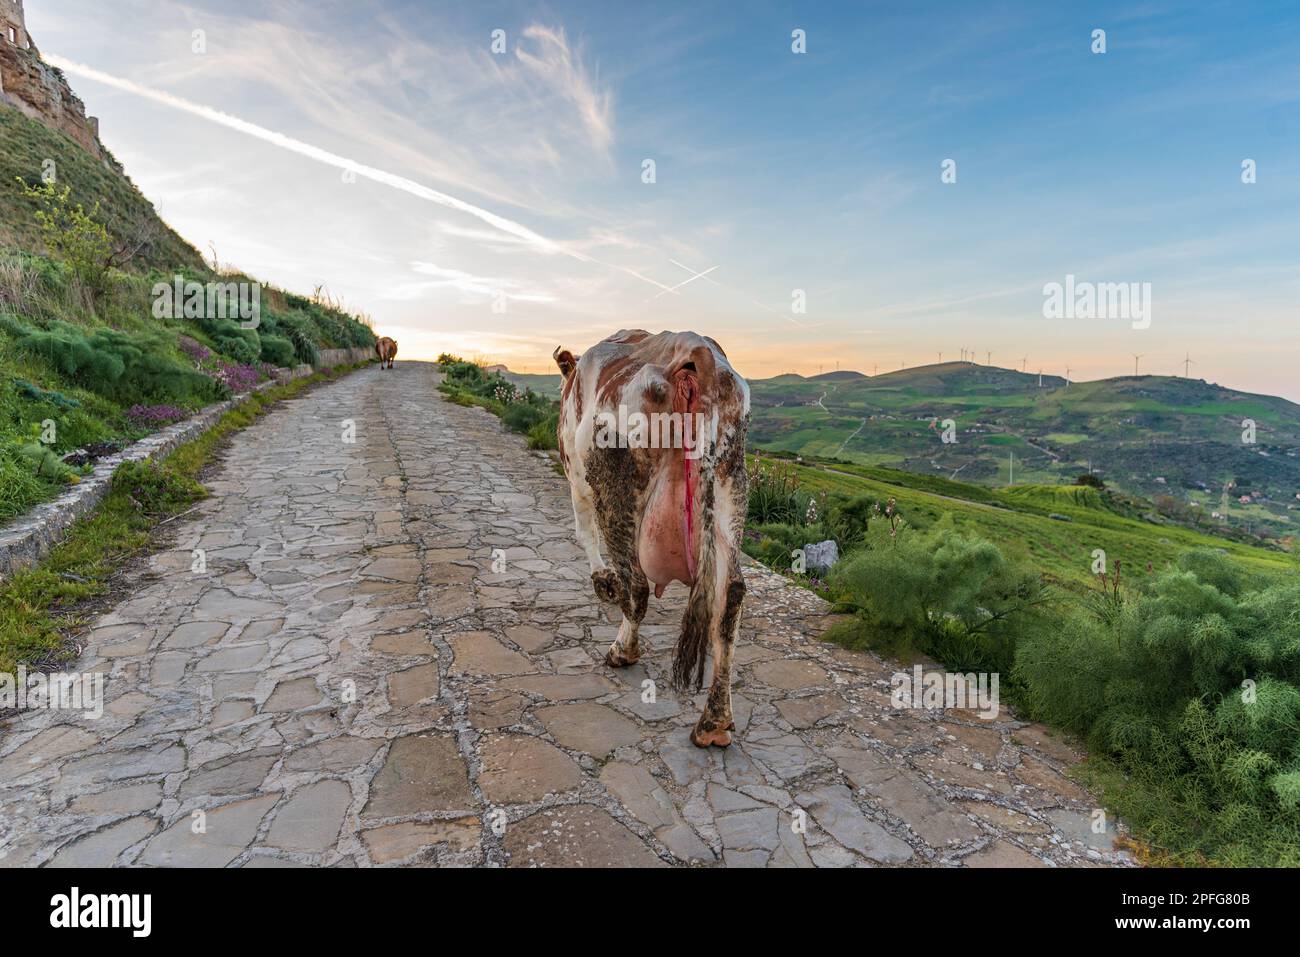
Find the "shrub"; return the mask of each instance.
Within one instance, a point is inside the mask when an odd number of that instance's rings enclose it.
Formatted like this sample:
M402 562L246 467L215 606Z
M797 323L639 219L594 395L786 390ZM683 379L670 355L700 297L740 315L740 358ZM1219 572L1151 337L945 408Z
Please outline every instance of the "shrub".
M52 254L66 263L77 285L94 300L102 295L107 287L107 278L112 259L112 243L107 229L95 219L99 212L98 202L88 214L79 203L74 204L71 199L71 187L65 186L61 191L52 183L45 183L38 187L23 183L27 196L39 204L36 215L46 247Z
M850 551L865 541L872 520L886 521L892 519L896 512L894 499L883 503L868 495L858 495L851 498L838 498L833 500L826 512L827 526L842 551Z
M270 334L263 334L261 338L261 359L273 366L286 367L294 365L296 357L295 348L293 342L287 338Z
M559 412L557 407L544 417L533 424L527 431L527 447L536 450L553 450L558 448L557 435L558 437Z
M14 384L17 394L24 399L35 402L48 403L59 409L78 409L81 404L78 400L70 398L57 391L43 389L25 380L15 379Z
M261 358L261 347L260 338L252 338L244 336L224 335L216 338L215 343L220 353L242 365L250 365Z
M1024 682L1029 713L1081 734L1095 752L1115 762L1128 783L1117 795L1118 810L1176 855L1210 854L1232 863L1300 863L1300 818L1296 800L1300 767L1300 583L1252 581L1217 551L1207 550L1183 555L1178 566L1159 575L1142 591L1123 594L1106 615L1085 604L1048 630L1025 639L1017 653L1016 674Z
M16 449L20 459L26 463L38 479L57 484L77 481L77 472L66 465L51 447L42 442L40 437L42 429L40 424L33 422L29 438L17 444Z
M309 321L303 317L295 315L285 315L278 318L277 327L292 343L298 362L316 366L320 365L320 357L313 330Z
M167 356L160 342L150 337L136 336L109 328L84 329L64 322L54 322L46 329L31 328L10 320L0 319L0 327L13 336L18 349L47 363L51 368L83 388L119 402L134 402L143 399L198 404L216 400L222 396L221 387L208 377Z
M836 595L853 608L870 631L867 643L893 651L921 652L942 658L942 648L962 648L964 659L980 658L994 670L1010 673L1016 640L1036 628L1049 597L1039 572L1007 559L992 542L959 533L943 524L925 535L900 523L877 522L870 524L862 547L835 565L828 580Z
M517 403L506 406L502 418L507 427L516 432L527 433L536 425L545 421L548 417L548 410L542 406L526 403Z
M787 524L801 524L806 516L806 497L800 493L798 479L794 468L789 464L755 455L753 465L749 471L749 492L748 517L751 522L762 524L780 523Z

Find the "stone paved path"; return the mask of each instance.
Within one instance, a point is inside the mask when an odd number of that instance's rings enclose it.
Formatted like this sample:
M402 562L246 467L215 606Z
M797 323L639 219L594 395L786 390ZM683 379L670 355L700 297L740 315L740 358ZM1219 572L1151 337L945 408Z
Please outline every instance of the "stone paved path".
M675 700L665 675L685 593L679 586L653 605L642 632L647 654L634 668L614 672L600 663L615 623L596 603L573 535L566 481L487 413L444 402L433 366L401 361L391 373L368 368L292 401L235 438L202 508L174 524L176 543L127 575L129 599L95 621L79 669L106 672L107 711L98 721L66 713L24 713L0 728L0 863L7 865L662 865L798 866L1063 865L1127 861L1090 828L1092 801L1059 771L1078 757L1038 728L1010 719L989 723L968 712L896 711L889 700L891 665L817 641L827 619L819 599L752 565L736 677L737 742L728 750L697 751L687 739L702 700ZM206 550L206 575L190 572L194 547ZM345 419L355 420L355 444L342 442ZM642 700L646 680L658 682L655 702Z

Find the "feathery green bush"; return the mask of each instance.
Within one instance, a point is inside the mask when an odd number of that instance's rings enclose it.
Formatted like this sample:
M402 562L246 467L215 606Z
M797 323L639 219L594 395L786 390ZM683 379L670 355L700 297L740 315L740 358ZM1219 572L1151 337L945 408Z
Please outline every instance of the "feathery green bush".
M1177 567L1160 574L1144 590L1124 595L1116 612L1102 616L1084 604L1059 619L1055 628L1024 637L1017 650L1015 672L1024 690L1028 714L1078 733L1095 753L1112 758L1127 782L1113 794L1121 814L1153 835L1155 842L1179 858L1194 860L1201 854L1233 863L1300 864L1300 581L1280 583L1253 581L1217 551L1207 550L1185 554Z

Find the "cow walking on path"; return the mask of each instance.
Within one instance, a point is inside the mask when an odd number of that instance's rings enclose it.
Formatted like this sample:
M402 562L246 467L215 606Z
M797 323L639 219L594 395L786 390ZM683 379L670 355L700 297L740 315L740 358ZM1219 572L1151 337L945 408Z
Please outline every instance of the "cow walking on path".
M587 553L597 598L619 605L624 618L605 659L611 667L625 667L639 660L638 628L646 612L651 584L658 598L671 581L680 581L691 589L673 662L673 683L680 688L702 687L706 655L712 654L713 672L705 709L690 738L699 747L730 745L733 727L730 690L731 661L745 589L740 563L740 544L747 508L747 480L744 456L750 405L748 385L732 368L716 341L696 334L623 330L595 345L579 358L560 348L553 355L564 377L558 448L570 483L578 541Z
M394 339L385 336L378 339L375 348L380 361L380 366L381 370L385 368L389 369L393 368L393 361L397 353L397 343Z

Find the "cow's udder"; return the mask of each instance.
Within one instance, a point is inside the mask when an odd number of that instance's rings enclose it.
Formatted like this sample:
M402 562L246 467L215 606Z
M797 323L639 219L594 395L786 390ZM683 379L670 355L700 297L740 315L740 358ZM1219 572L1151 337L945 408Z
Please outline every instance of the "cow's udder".
M656 585L656 595L671 581L679 581L689 586L694 582L689 568L683 518L684 513L685 485L682 473L680 452L676 454L668 468L663 469L654 481L643 518L638 549L638 559L647 579Z

